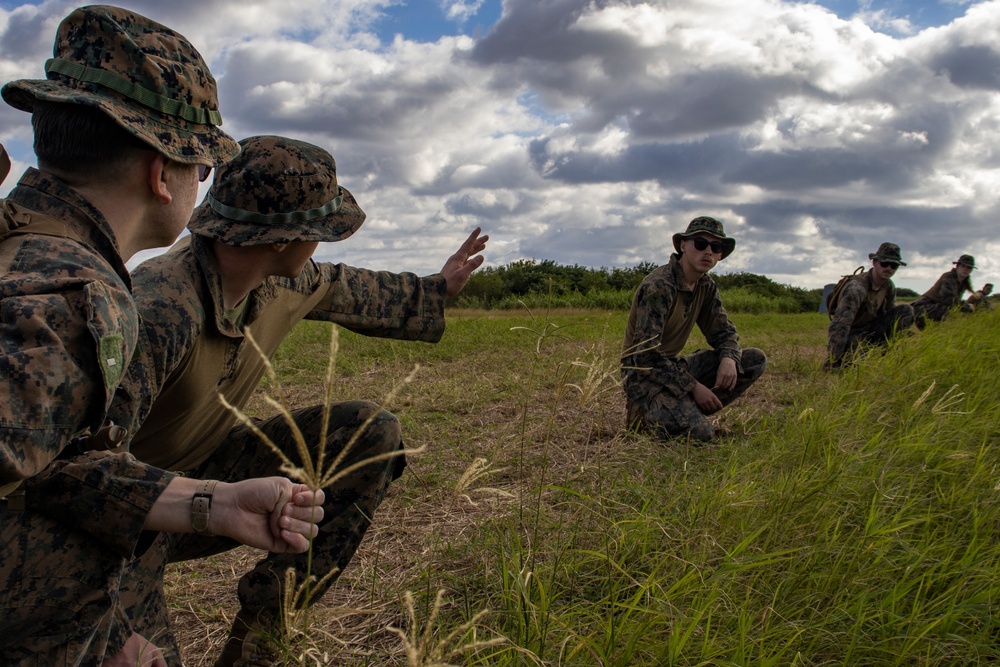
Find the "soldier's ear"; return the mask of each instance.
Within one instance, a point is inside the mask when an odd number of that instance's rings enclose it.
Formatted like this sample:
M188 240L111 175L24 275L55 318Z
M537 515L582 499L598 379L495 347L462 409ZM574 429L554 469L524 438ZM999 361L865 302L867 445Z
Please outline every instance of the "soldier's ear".
M155 154L147 164L147 176L150 189L154 197L163 205L169 205L172 200L172 194L167 182L166 167L167 158L160 154Z
M276 253L281 253L289 246L289 242L272 242L270 245Z

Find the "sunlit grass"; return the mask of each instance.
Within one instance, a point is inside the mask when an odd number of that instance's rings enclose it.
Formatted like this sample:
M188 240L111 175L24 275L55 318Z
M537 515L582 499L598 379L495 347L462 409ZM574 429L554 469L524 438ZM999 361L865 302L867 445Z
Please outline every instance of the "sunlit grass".
M337 395L379 401L419 362L422 372L395 400L408 445L422 448L377 515L370 539L340 581L363 571L373 616L404 606L360 641L321 626L344 643L318 640L335 665L408 664L411 646L443 646L436 659L470 665L982 665L999 660L1000 528L1000 411L995 395L1000 377L999 313L949 318L838 374L822 372L828 317L820 315L734 315L743 345L764 348L770 360L762 381L719 417L726 436L714 446L667 445L623 432L623 403L613 361L620 352L625 314L600 311L534 310L511 314L451 314L445 339L435 347L342 334ZM325 355L323 345L299 341L302 324L279 354L274 382L285 382L279 357ZM323 390L321 371L292 371L294 391L313 396ZM450 654L483 638L504 638L496 645ZM685 351L706 345L695 335ZM401 635L380 639L391 624ZM399 549L400 531L410 536Z

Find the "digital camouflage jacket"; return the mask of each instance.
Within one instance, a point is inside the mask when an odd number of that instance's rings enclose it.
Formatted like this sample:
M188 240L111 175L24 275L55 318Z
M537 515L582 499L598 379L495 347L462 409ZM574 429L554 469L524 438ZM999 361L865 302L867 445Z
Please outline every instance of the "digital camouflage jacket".
M688 393L695 387L696 381L678 357L696 323L710 346L722 356L731 358L740 366L740 347L736 329L726 313L714 281L706 274L690 289L686 286L678 254L673 254L668 264L659 267L647 275L636 291L630 311L623 345L621 377L626 394L633 401L641 400L651 392L666 390L679 397Z
M953 269L942 274L932 287L911 304L915 307L927 304L936 304L945 305L950 308L959 306L962 302L962 295L965 291L974 292L968 276L963 282L959 280L957 270Z
M0 486L21 483L25 504L16 521L5 522L0 550L0 593L0 618L24 619L26 632L35 630L35 618L57 618L56 609L74 609L79 599L62 599L59 595L79 595L74 583L63 586L59 582L86 582L97 589L116 582L125 559L142 550L151 536L141 530L149 510L172 476L139 461L124 451L79 451L75 438L99 429L121 373L133 353L139 324L129 290L129 278L106 219L84 198L61 181L29 168L3 205L6 228L45 229L43 233L12 233L0 243L0 432ZM106 639L112 653L118 650L130 631L119 606ZM92 608L102 617L114 602L110 596ZM96 619L74 618L82 627ZM94 557L82 560L78 546ZM45 571L40 579L30 572L40 567Z
M114 415L133 420L133 428L140 424L130 448L141 459L172 470L190 470L205 460L226 437L238 419L217 399L220 392L235 407L244 407L266 370L264 362L246 339L242 330L246 326L269 358L300 319L329 321L364 335L431 342L438 342L444 331L445 278L439 275L421 278L411 273L379 272L337 264L309 262L297 279L271 277L250 293L236 311L223 310L222 283L207 238L195 234L180 240L169 252L144 263L133 272L134 289L146 336L136 360L130 367L112 411ZM159 395L150 407L148 397Z
M869 323L895 308L895 286L891 280L887 280L880 288L876 289L872 281L872 272L870 268L866 273L855 276L845 287L840 297L836 310L832 315L828 331L828 354L830 359L841 359L847 350L851 337L851 330Z

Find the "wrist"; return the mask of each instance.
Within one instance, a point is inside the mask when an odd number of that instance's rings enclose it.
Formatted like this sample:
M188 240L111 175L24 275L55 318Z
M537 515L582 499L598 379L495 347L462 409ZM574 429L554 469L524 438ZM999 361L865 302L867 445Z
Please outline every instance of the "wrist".
M191 522L193 533L204 536L212 536L216 534L211 530L212 508L217 480L204 480L199 482L192 496L191 507Z

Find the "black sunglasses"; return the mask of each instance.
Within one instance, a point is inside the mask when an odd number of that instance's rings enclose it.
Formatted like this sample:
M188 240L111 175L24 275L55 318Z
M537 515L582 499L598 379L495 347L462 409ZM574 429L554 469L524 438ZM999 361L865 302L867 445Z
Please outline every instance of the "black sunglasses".
M720 255L723 251L723 244L719 241L710 241L702 237L696 237L688 239L688 240L692 241L697 251L704 251L707 247L711 246L712 252Z
M879 263L881 267L893 270L897 270L900 265L894 262L886 262L880 260Z
M208 178L212 170L212 166L200 164L198 164L198 177L200 182L205 182Z

